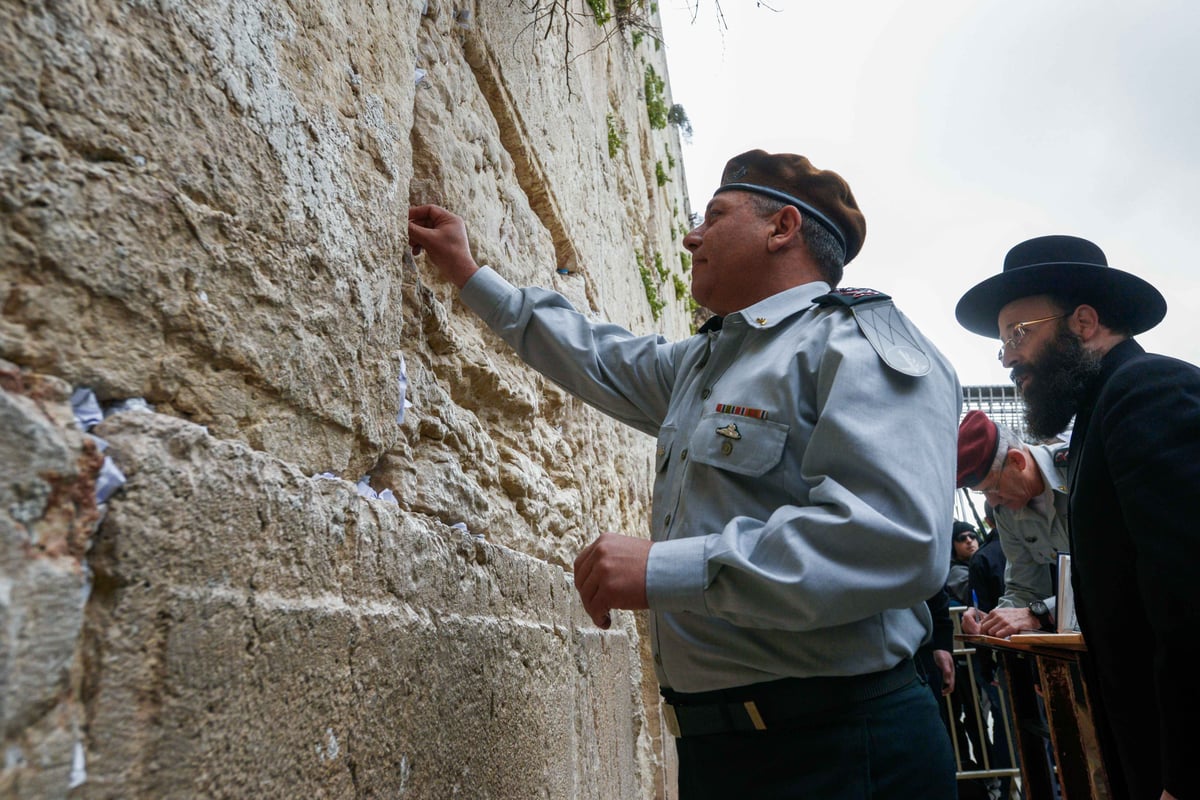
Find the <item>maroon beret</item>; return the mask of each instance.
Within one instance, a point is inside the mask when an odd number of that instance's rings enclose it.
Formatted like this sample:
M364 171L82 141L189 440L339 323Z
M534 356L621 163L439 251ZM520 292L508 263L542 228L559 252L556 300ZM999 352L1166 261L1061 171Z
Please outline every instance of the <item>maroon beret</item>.
M844 247L846 264L859 253L865 238L865 217L859 209L848 184L836 172L816 169L806 157L792 154L770 154L762 150L753 150L734 157L727 162L716 193L732 190L748 191L774 198L797 208L828 229Z
M975 486L983 480L991 470L994 463L999 441L999 434L995 423L982 411L972 410L965 415L959 427L957 462L957 484L958 488Z

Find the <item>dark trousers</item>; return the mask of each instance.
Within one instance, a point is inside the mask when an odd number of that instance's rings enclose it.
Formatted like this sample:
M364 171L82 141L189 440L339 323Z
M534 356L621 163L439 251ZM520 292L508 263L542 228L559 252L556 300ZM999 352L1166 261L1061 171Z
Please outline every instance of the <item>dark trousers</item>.
M953 800L957 797L953 753L934 699L924 682L915 681L882 697L793 720L784 728L676 738L679 761L679 800Z

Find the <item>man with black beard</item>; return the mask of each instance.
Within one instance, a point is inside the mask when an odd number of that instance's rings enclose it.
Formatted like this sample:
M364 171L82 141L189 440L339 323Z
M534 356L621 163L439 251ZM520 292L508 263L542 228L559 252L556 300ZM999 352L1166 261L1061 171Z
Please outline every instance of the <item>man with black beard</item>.
M1026 425L1031 435L1041 440L1052 439L1067 428L1079 405L1080 400L1101 372L1101 353L1085 349L1079 337L1073 333L1063 317L1051 328L1053 335L1038 354L1031 354L1026 362L1017 361L1014 365L1010 377L1020 387L1025 407Z
M1195 591L1195 565L1200 562L1200 528L1194 523L1193 498L1200 489L1200 367L1145 351L1130 337L1154 327L1166 314L1166 302L1156 288L1134 275L1109 267L1099 246L1072 236L1045 236L1020 243L1007 253L1002 272L974 286L960 299L955 314L969 331L1002 340L1000 358L1025 401L1029 431L1039 437L1054 436L1075 417L1069 464L1072 577L1078 617L1087 647L1086 667L1096 682L1107 723L1100 735L1117 753L1121 775L1108 775L1118 795L1144 800L1200 797L1200 778L1187 743L1200 714L1200 684L1193 675L1197 650L1194 637L1200 624L1200 592Z

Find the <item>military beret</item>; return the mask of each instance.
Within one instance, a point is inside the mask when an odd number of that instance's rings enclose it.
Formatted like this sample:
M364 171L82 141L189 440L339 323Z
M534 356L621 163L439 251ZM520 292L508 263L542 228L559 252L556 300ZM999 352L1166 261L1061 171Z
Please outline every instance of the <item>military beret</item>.
M733 190L747 191L774 198L797 208L827 229L842 245L845 251L845 262L849 263L859 252L865 238L865 217L859 209L848 184L834 171L816 169L806 157L792 154L771 154L761 150L752 150L730 159L725 166L717 193Z
M959 426L957 461L957 484L958 488L974 486L981 482L994 467L999 443L999 434L996 424L982 411L972 410L965 415Z

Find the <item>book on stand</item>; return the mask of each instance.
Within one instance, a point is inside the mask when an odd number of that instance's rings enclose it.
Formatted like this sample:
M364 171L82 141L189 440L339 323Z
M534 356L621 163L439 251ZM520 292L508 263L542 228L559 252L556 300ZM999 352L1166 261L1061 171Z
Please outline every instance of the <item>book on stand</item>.
M1080 630L1076 614L1071 578L1071 556L1067 553L1058 553L1058 587L1055 612L1057 633L1074 633Z
M1070 649L1084 649L1084 644L1076 616L1071 577L1071 559L1068 553L1058 553L1058 587L1055 610L1056 630L1052 632L1017 633L1010 637L1011 643L1033 645L1054 645Z

